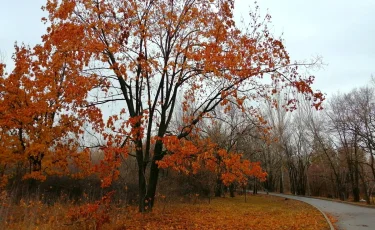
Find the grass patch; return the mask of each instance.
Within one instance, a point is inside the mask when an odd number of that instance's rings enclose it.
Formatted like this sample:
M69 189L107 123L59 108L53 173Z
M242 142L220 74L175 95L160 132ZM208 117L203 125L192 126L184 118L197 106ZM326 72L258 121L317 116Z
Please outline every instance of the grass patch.
M247 196L247 202L245 203L244 197L239 196L234 198L219 198L211 200L210 205L207 200L203 201L186 203L161 200L158 202L152 213L141 214L137 212L137 208L132 206L124 207L121 205L104 206L97 209L97 213L104 212L103 216L97 215L95 213L86 215L81 218L71 218L71 210L76 206L56 204L49 207L38 202L14 206L2 207L0 211L0 228L5 227L5 229L98 229L97 219L109 217L109 222L102 225L100 229L115 229L119 230L124 229L254 229L258 230L265 229L320 229L318 230L330 229L324 218L318 211L309 205L301 202L277 197L263 195Z

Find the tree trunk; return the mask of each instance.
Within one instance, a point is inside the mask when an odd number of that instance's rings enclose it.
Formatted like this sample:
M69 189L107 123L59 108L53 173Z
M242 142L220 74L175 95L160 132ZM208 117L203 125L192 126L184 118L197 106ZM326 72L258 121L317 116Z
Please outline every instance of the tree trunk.
M139 195L139 212L145 212L146 210L145 202L146 196L146 177L145 173L146 173L147 162L144 162L144 159L142 145L142 141L138 140L136 143L136 158L138 167L138 171Z
M233 197L231 198L235 197L235 192L234 194L235 187L233 183L231 183L229 187L230 195L230 197Z
M340 182L338 181L337 183L339 199L343 201L347 200L346 199L345 192L345 186L342 186Z
M270 192L274 192L274 178L272 174L272 172L271 170L267 176L267 180L264 182L263 183L266 190Z
M359 180L359 169L358 154L357 139L357 135L355 135L355 154L354 171L354 185L353 192L354 202L359 202L360 198Z
M146 188L146 184L145 175L143 167L138 165L138 170L139 180L138 178L139 184L139 212L143 212L146 211L145 206Z
M306 195L307 179L307 169L306 169L308 166L304 164L303 159L299 159L298 166L298 174L297 191L297 195L301 195L305 196Z
M218 175L216 182L215 191L215 197L221 197L222 195L222 181Z
M289 168L288 166L288 170L290 185L290 190L293 195L296 195L297 193L297 173L295 168L292 162L288 162Z
M279 187L280 185L280 191L278 192L283 193L284 192L283 183L283 174L281 169L280 178L280 182Z
M253 193L254 195L257 194L258 189L257 184L257 180L254 176L254 182Z
M247 202L247 193L246 186L243 186L244 195L245 199L245 202Z
M161 160L163 157L163 153L162 149L163 145L161 141L157 141L155 145L154 154L154 155L152 159L150 171L149 180L145 202L147 206L147 211L152 211L152 209L154 205L156 191L159 173L159 168L157 164L157 161Z
M356 188L353 188L353 201L355 202L359 202L360 198L360 191L358 187L354 187Z
M143 212L146 211L145 207L146 189L146 181L145 170L146 166L143 161L143 152L139 150L136 151L137 156L138 170L138 174L139 192L139 212Z
M361 180L364 192L366 203L368 204L372 203L370 201L370 195L372 195L368 193L368 189L367 184L364 178L364 174L363 165L361 168L361 171L359 175Z

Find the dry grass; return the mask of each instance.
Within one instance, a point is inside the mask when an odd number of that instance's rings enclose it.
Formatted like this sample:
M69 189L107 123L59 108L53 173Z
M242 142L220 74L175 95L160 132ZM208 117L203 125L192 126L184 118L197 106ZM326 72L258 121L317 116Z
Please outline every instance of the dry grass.
M168 201L161 198L152 213L141 214L137 212L137 208L132 206L124 207L121 205L111 205L109 209L99 208L96 212L102 212L109 216L110 222L103 225L101 229L215 229L254 229L258 230L265 229L316 229L323 230L329 228L323 216L315 209L304 203L292 200L286 200L282 198L263 195L248 196L246 204L243 197L213 199L209 205L207 200L196 202L185 203ZM0 229L99 229L96 221L99 216L85 214L79 218L72 218L71 211L72 205L67 205L57 204L49 207L39 202L22 203L16 206L7 206L5 203L0 209Z

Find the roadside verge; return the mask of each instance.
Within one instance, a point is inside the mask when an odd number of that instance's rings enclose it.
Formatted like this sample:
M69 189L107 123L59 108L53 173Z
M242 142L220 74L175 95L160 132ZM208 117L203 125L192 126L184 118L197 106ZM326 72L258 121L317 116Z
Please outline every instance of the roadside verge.
M268 195L276 196L281 197L288 198L289 200L289 198L295 200L300 201L309 205L315 208L316 209L323 215L327 222L330 228L330 230L335 230L334 226L333 225L327 215L318 207L302 200L294 199L293 196L294 195L288 195L288 197L281 195L283 194L268 193ZM267 195L267 194L262 192L258 192L258 193Z

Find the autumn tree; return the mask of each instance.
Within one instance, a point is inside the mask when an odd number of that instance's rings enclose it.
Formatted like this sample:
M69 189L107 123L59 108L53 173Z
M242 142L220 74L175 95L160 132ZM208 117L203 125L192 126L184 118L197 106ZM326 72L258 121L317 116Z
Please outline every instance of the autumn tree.
M52 174L65 175L70 174L68 166L88 164L89 159L88 154L79 149L78 141L79 135L83 132L82 125L89 117L80 117L78 108L83 107L86 102L85 98L89 89L96 85L95 80L84 84L78 82L75 73L79 64L71 62L65 53L57 51L46 46L37 45L33 48L16 45L13 58L15 65L14 69L8 74L5 73L5 65L1 66L0 77L0 133L1 174L4 184L8 177L7 174L14 174L18 176L23 176L24 179L29 178L44 180L46 176ZM86 111L87 116L91 115Z
M253 115L257 112L253 111L251 115L246 112L241 110L235 106L229 109L225 112L217 108L209 121L202 121L198 127L203 136L210 138L210 140L216 144L217 151L215 153L216 160L219 166L215 171L217 175L215 190L215 196L220 197L222 194L224 184L223 183L223 179L222 170L225 170L225 167L220 167L221 166L226 166L219 163L225 160L226 155L222 151L241 155L243 159L255 161L252 157L254 151L250 146L249 140L253 137L257 136L257 132L266 132L266 128L262 122ZM244 186L248 184L249 178L242 181L233 181L229 186L230 196L234 198L234 191L236 184L235 182L240 182L239 185ZM241 164L236 167L240 168ZM246 175L250 177L254 175ZM263 180L266 178L258 178Z
M312 100L312 105L319 108L323 98L322 94L311 89L313 77L305 77L298 74L296 65L291 62L281 40L271 35L267 27L270 16L260 17L257 11L250 14L251 20L246 29L241 30L236 26L233 16L234 0L132 0L128 1L110 0L48 0L44 9L49 12L47 34L43 36L44 46L53 48L57 53L65 54L64 60L77 64L70 66L70 75L78 85L86 85L90 82L98 82L98 89L87 106L96 108L103 103L115 103L121 111L108 117L105 125L99 121L93 123L93 129L102 134L106 141L106 145L101 147L106 155L102 166L113 166L113 172L103 179L104 186L117 177L116 168L118 167L120 155L132 155L137 159L139 187L139 210L144 211L152 208L158 180L159 170L158 164L166 154L174 154L171 143L188 149L193 148L187 137L193 133L197 124L205 117L209 117L216 107L238 106L241 110L261 99L269 99L268 95L277 92L271 85L276 82L284 87L293 88L296 93L302 93ZM178 106L187 112L192 104L196 105L192 112L183 117L183 125L174 130L170 130L171 120ZM291 109L295 108L295 100L291 99L285 103L285 107ZM76 89L67 93L87 92L93 88ZM232 159L228 164L237 160L234 154Z

